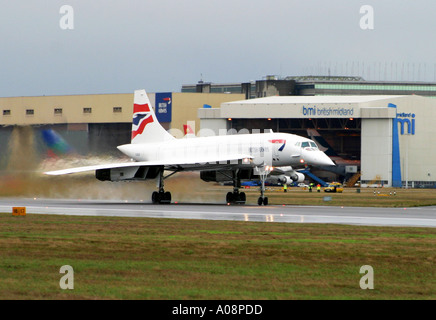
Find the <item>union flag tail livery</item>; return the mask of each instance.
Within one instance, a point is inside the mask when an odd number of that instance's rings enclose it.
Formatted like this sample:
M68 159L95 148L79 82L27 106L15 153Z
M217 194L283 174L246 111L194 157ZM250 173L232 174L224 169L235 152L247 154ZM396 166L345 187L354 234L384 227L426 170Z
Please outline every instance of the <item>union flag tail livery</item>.
M159 124L157 119L145 90L136 90L134 93L134 98L133 117L132 128L131 143L133 144L157 142L161 142L175 139Z

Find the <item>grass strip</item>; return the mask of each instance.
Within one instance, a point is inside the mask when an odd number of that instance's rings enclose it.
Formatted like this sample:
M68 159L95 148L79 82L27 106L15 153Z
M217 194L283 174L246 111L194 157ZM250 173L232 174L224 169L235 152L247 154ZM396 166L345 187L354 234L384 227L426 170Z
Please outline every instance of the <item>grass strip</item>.
M41 215L29 214L25 217L14 217L9 213L0 214L0 299L436 299L435 261L436 257L436 239L434 229L425 228L346 226L342 225L188 220L166 219ZM62 265L71 265L74 271L74 290L61 290L58 282L63 275L58 272ZM362 290L358 284L362 276L359 272L362 265L371 265L374 270L374 290Z

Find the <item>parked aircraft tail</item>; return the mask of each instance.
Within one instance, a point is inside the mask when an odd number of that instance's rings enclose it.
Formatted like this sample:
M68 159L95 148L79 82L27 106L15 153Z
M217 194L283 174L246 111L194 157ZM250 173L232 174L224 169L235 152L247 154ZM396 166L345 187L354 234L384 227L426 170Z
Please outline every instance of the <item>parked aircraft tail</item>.
M307 132L308 136L317 143L319 149L324 152L327 156L332 157L339 157L339 156L324 138L319 134L317 130L309 128L308 127Z
M52 129L41 130L42 139L44 143L47 147L47 152L50 158L62 155L71 153L73 152L73 148L63 139L61 135Z
M187 125L183 125L184 130L184 134L186 135L190 134L194 134L193 130L189 124L185 124Z
M142 143L161 142L176 139L166 131L159 123L145 90L136 90L134 93L134 104L133 115L132 130L131 143L134 144Z
M196 136L194 131L188 121L188 124L184 125L183 124L184 132L184 138L195 138ZM194 124L195 126L195 123Z

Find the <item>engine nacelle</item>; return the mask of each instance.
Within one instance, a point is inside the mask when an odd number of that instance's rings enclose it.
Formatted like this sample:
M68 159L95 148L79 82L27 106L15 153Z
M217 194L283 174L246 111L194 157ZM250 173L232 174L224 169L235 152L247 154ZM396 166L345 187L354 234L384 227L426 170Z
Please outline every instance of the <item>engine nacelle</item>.
M294 172L291 176L291 178L293 181L294 182L302 182L306 179L305 178L304 174L298 172Z
M112 181L135 180L139 180L154 179L158 176L159 172L162 168L158 166L149 167L139 166L132 167L126 167L106 169L100 169L96 170L95 174L97 179L101 181Z
M277 182L279 182L281 184L285 184L289 185L289 184L293 183L293 181L290 177L283 175L281 175L277 177Z
M293 172L290 176L284 175L284 174L276 176L269 176L267 179L268 182L274 183L285 184L289 185L295 182L302 182L306 179L305 178L304 174L296 172Z

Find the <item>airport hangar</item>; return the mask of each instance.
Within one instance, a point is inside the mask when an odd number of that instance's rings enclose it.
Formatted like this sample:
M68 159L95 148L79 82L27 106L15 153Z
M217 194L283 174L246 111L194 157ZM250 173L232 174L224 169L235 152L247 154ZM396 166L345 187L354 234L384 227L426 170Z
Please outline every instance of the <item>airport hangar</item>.
M361 186L412 187L436 187L436 127L434 123L436 116L436 99L413 95L402 96L396 95L368 95L366 96L276 96L222 103L220 108L202 108L198 110L202 135L219 134L222 129L233 129L237 132L244 132L259 129L269 128L275 131L295 133L307 136L306 128L314 128L333 143L352 153L356 159L360 159Z
M3 155L7 154L14 128L29 127L33 129L34 141L27 142L27 146L36 147L43 158L46 153L47 149L41 140L39 132L46 129L53 129L80 155L95 155L100 154L116 156L120 156L120 152L115 147L119 145L130 143L133 111L133 90L132 93L42 96L16 97L0 97L0 169L5 167L5 160ZM183 125L190 121L192 128L197 131L200 127L200 122L197 116L197 110L205 105L217 108L223 102L244 99L244 94L208 93L193 93L160 92L156 93L147 93L152 104L157 110L156 114L162 126L177 137L182 137L184 133ZM28 137L22 141L29 141Z

